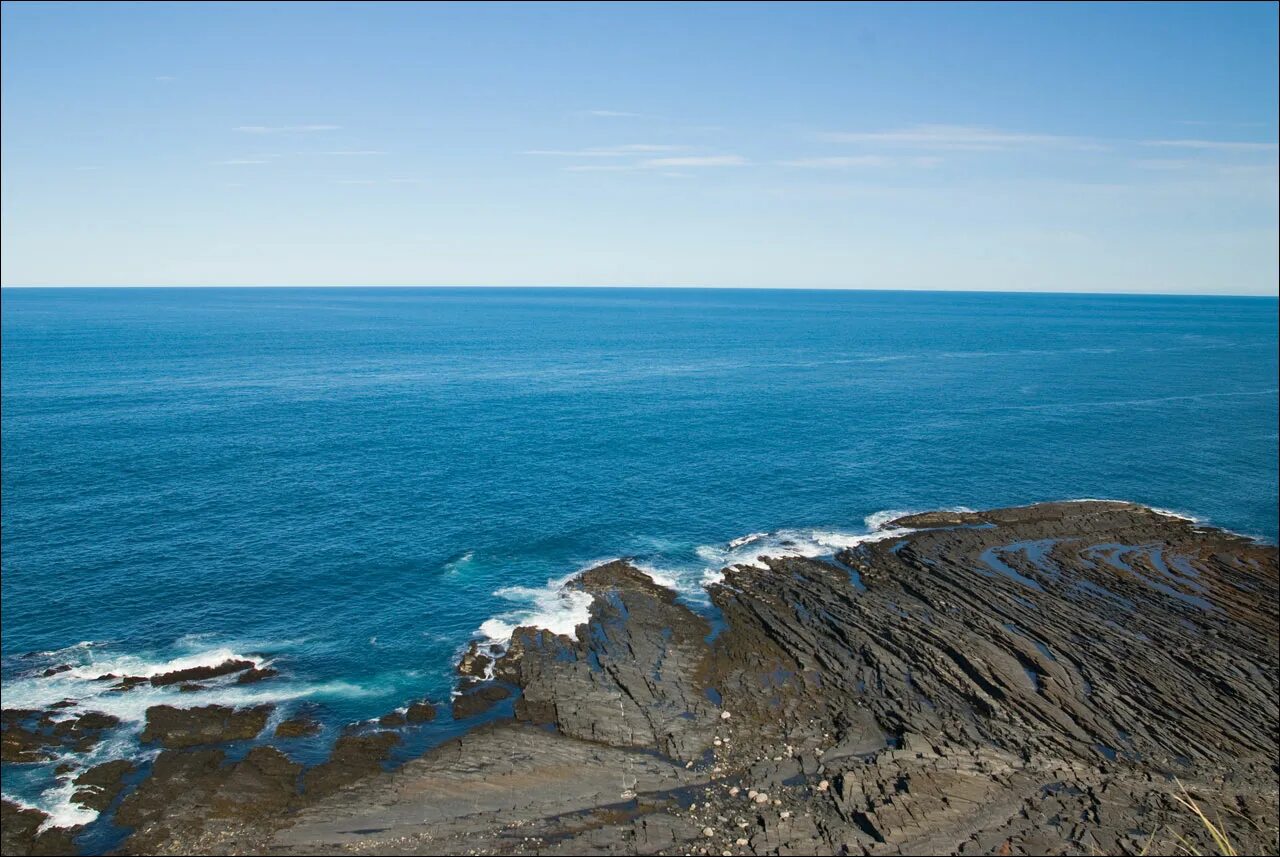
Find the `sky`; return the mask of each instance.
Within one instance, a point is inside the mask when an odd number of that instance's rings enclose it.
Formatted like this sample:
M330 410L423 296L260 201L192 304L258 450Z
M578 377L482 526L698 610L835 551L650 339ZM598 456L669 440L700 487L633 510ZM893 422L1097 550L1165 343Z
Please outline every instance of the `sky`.
M5 2L1 14L0 282L7 285L590 285L1077 291L1277 295L1278 4L416 4L406 3L94 4Z

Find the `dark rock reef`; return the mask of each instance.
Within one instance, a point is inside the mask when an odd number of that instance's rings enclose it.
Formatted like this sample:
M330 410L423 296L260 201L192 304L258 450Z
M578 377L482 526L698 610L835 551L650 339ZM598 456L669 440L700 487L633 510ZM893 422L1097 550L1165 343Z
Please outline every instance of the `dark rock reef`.
M514 692L513 718L483 725L388 773L381 768L397 736L383 732L344 735L329 761L306 772L268 746L229 763L220 748L166 749L149 777L120 803L116 821L136 829L123 850L130 853L415 854L956 854L1167 853L1177 847L1213 851L1205 829L1180 800L1193 800L1226 829L1239 853L1275 853L1277 846L1277 730L1280 726L1280 583L1277 548L1119 502L1077 502L983 512L914 514L887 525L912 532L858 545L826 559L767 558L759 565L730 567L710 590L720 631L626 561L586 571L574 584L593 597L589 620L572 638L521 627L504 653L473 647L462 663L455 715ZM6 806L19 833L38 827ZM117 772L93 772L108 789Z

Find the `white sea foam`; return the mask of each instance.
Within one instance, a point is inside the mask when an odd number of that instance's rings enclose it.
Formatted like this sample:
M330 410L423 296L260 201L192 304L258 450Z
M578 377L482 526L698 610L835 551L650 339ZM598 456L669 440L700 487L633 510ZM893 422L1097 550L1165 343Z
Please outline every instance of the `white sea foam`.
M914 531L907 528L882 529L883 524L905 513L892 510L867 517L867 532L856 532L828 529L786 529L735 539L723 545L703 545L696 549L697 555L710 565L703 569L703 581L717 582L721 569L731 566L747 566L766 568L763 558L793 556L816 557L831 555L864 543L904 536Z
M586 623L589 619L593 596L569 585L585 568L560 578L548 580L546 586L539 588L517 586L505 587L494 592L496 596L525 606L488 619L478 628L478 634L491 644L506 645L517 627L532 627L543 628L557 635L573 636L578 625Z

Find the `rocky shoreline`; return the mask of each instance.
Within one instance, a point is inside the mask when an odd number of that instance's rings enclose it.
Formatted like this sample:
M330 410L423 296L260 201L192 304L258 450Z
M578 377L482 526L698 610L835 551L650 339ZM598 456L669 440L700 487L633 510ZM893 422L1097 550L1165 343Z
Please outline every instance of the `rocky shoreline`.
M433 719L436 707L421 701L341 736L326 761L306 769L270 743L243 747L267 728L267 709L150 708L144 740L163 749L147 772L113 761L78 774L76 798L130 831L118 852L126 854L646 854L1167 853L1177 845L1212 852L1206 830L1178 800L1189 796L1228 831L1240 853L1277 853L1280 583L1276 547L1121 502L1088 501L977 512L912 514L885 525L893 537L868 541L825 559L785 557L730 567L708 591L719 618L714 624L625 560L590 569L571 584L592 595L591 619L572 638L520 627L504 651L474 646L462 659L453 710L459 719L508 705L510 712L389 771L385 766L405 724ZM116 724L93 712L57 720L50 711L4 711L4 761L33 761L54 747L96 741ZM3 802L3 854L71 853L78 830L42 829L43 813ZM148 679L193 688L209 678L269 679L270 671L246 661ZM316 725L295 718L276 725L278 739L309 735ZM103 676L127 691L133 677Z

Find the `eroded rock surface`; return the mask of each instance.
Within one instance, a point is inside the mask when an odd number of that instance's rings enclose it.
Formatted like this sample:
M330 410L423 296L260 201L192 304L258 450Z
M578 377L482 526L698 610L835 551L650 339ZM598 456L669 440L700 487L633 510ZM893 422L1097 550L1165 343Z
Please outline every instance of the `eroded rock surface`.
M141 736L143 742L156 742L164 747L172 749L255 738L263 729L272 709L272 705L262 705L250 708L235 709L217 705L189 708L176 708L165 704L148 708L146 726Z
M164 752L152 776L120 805L121 822L141 825L128 848L145 853L606 854L1024 854L1167 853L1179 843L1209 854L1205 830L1177 799L1189 796L1224 823L1241 854L1276 851L1280 591L1276 548L1123 503L1089 501L983 512L915 514L887 526L915 530L819 559L789 557L729 568L709 593L724 622L714 639L707 621L629 563L613 562L587 572L574 584L593 597L589 620L571 637L520 628L504 655L473 647L461 671L465 699L517 690L512 720L483 725L390 773L380 770L396 736L387 733L344 735L330 760L299 777L287 759L263 756L230 765L216 748ZM184 796L165 807L162 794Z

